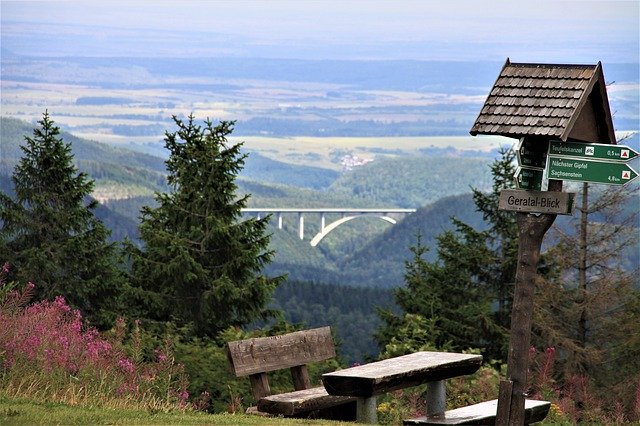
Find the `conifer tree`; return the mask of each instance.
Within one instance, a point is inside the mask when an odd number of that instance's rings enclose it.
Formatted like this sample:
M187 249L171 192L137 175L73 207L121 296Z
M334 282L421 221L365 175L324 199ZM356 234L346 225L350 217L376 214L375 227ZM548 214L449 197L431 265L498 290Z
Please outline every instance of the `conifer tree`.
M558 241L547 254L553 273L538 282L534 318L534 341L538 347L552 346L557 348L559 369L565 374L587 374L602 384L619 383L628 378L624 371L638 371L638 360L640 325L637 253L638 241L636 201L640 187L636 186L599 188L585 182L581 187L575 215L564 229L554 225L552 236ZM630 368L621 368L625 364Z
M144 247L133 251L133 276L148 317L160 321L170 321L179 326L189 326L196 336L213 338L230 325L243 325L272 313L265 308L282 277L268 278L260 274L263 266L271 260L273 253L268 250L269 236L265 233L269 218L241 218L241 209L246 205L248 196L237 198L235 178L243 166L246 155L241 153L241 144L229 144L227 140L233 129L233 122L224 121L215 126L208 119L203 127L195 124L192 114L186 122L174 117L178 131L166 134L165 141L171 157L167 160L168 180L173 192L156 194L157 208L143 207L140 234Z
M452 220L455 229L441 234L437 239L437 260L431 264L420 257L427 249L419 243L411 249L414 254L412 261L406 263L405 286L396 290L396 302L415 324L417 314L434 332L432 341L428 343L440 349L463 350L472 347L481 349L488 359L503 359L506 354L508 329L517 257L517 227L514 213L498 211L499 194L502 189L513 187L514 163L515 152L504 147L491 167L494 182L492 191L486 194L474 188L473 193L477 210L482 213L488 229L478 230L454 218ZM404 323L404 319L384 310L381 314L384 323L376 338L383 350Z
M15 200L6 194L0 193L0 257L10 265L10 279L20 282L33 282L35 286L35 296L36 300L51 299L59 295L64 296L71 306L80 309L85 317L94 325L102 328L111 326L119 306L119 298L125 286L124 276L118 269L118 252L115 244L107 242L109 231L94 215L93 211L97 206L97 201L90 198L94 183L83 173L78 172L74 164L71 144L64 144L59 129L45 111L38 127L33 130L33 137L25 137L25 143L21 148L24 154L16 166L12 176L15 192Z
M477 189L473 189L473 195L477 210L483 214L483 218L489 227L487 231L480 233L470 228L467 232L473 232L479 237L485 237L487 246L491 251L491 258L487 264L488 270L481 267L484 283L490 288L497 303L497 309L495 316L497 324L508 330L510 326L510 319L513 291L517 266L518 244L518 231L516 216L513 212L498 210L499 199L501 190L514 188L515 160L516 153L510 149L502 148L500 152L500 158L496 159L491 166L493 181L492 192L485 193Z
M488 253L483 240L466 240L467 235L462 237L449 230L438 237L438 261L431 263L424 261L423 256L427 251L419 236L416 246L410 248L414 256L411 261L406 262L405 286L395 290L396 303L402 308L403 313L400 317L386 310L380 313L387 326L377 336L387 355L399 355L398 347L406 347L408 351L432 349L461 351L471 348L481 348L486 354L497 352L491 347L492 343L500 333L500 329L495 325L492 317L490 292L477 282L473 271L477 269L475 265L486 261ZM410 339L420 338L420 342L398 342L397 335L410 324L414 328ZM464 229L459 228L459 232L464 233ZM415 330L417 326L421 331Z

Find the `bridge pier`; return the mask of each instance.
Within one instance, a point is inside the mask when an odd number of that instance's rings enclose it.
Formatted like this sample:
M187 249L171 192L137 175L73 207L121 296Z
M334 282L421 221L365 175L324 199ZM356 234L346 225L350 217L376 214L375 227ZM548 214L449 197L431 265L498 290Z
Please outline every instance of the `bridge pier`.
M304 217L303 213L299 213L299 237L302 241L304 238Z
M280 211L278 214L278 229L282 230L283 227L282 214Z

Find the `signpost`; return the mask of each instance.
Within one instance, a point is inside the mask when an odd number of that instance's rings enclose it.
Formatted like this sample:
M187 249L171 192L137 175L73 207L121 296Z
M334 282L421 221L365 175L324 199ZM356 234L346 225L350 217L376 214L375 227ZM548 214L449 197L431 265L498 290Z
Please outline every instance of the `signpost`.
M565 215L569 215L573 214L573 209L575 193L561 192L555 191L551 192L512 190L506 189L501 191L500 195L498 208L502 210L529 213L560 214Z
M626 162L637 157L639 153L628 146L605 144L570 142L554 141L550 141L548 153L550 155L579 158L595 159Z
M614 162L593 160L580 159L554 155L549 155L547 163L547 178L552 179L616 185L624 185L630 182L638 176L638 173L626 164L618 161Z
M517 220L519 232L518 263L516 274L512 314L508 361L509 378L500 382L497 424L516 425L524 421L522 388L526 382L528 339L531 327L531 307L533 299L533 285L537 272L537 264L544 235L558 214L569 215L573 213L575 194L562 192L562 181L589 182L612 185L625 185L638 177L638 173L625 163L640 156L638 152L626 146L607 144L551 141L546 144L539 140L530 140L522 138L517 146L518 167L514 176L518 190L509 189L501 190L498 209L517 212ZM544 179L548 179L548 191L542 192Z
M516 186L517 188L525 190L536 190L538 191L542 189L542 184L544 172L544 169L533 168L527 167L518 167L514 175Z
M531 140L522 138L518 143L516 152L519 165L524 167L544 169L546 163L547 149L547 144L537 141L534 144Z
M488 97L471 131L472 136L479 133L520 138L516 150L518 165L515 175L515 184L519 190L507 189L500 192L499 209L515 211L518 230L518 256L515 275L507 366L507 378L500 381L496 421L498 425L520 426L525 423L525 398L528 386L527 380L533 311L534 291L543 238L559 214L572 214L574 195L562 193L563 180L623 185L637 178L638 173L625 163L630 160L639 158L640 154L629 147L615 145L615 135L601 65L577 68L589 81L588 85L583 78L569 78L568 65L511 64L508 60ZM531 83L534 78L545 90L531 90ZM579 138L582 142L565 142L551 140L561 138ZM548 98L554 98L553 103L548 103ZM591 143L586 141L599 141L604 143ZM564 111L558 115L560 106Z

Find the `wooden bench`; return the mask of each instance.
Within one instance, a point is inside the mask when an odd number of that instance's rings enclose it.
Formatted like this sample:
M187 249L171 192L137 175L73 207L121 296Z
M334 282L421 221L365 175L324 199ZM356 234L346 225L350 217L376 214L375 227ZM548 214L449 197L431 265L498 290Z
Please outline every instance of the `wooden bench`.
M444 415L436 416L426 416L410 419L403 420L403 425L494 425L496 421L496 417L498 400L494 400L488 401L456 409L446 411ZM532 400L525 400L525 424L535 423L543 420L546 416L550 408L550 402L546 401Z
M228 357L232 370L237 377L249 376L254 399L257 403L257 412L292 417L314 417L345 420L355 420L356 398L350 397L329 395L323 386L312 387L306 364L327 360L336 356L335 349L329 326L315 329L299 331L277 336L247 339L228 343ZM276 395L272 395L267 376L268 372L290 368L295 391Z

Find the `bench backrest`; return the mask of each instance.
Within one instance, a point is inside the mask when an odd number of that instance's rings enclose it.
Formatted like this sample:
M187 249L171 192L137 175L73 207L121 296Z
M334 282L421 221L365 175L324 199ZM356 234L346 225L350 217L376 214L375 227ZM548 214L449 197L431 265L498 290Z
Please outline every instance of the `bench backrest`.
M228 343L228 357L232 370L237 377L250 376L254 397L258 399L271 394L267 379L266 372L289 368L291 369L295 390L307 389L311 387L306 364L322 361L335 357L335 347L329 326L319 328L294 332L283 335L248 339Z

